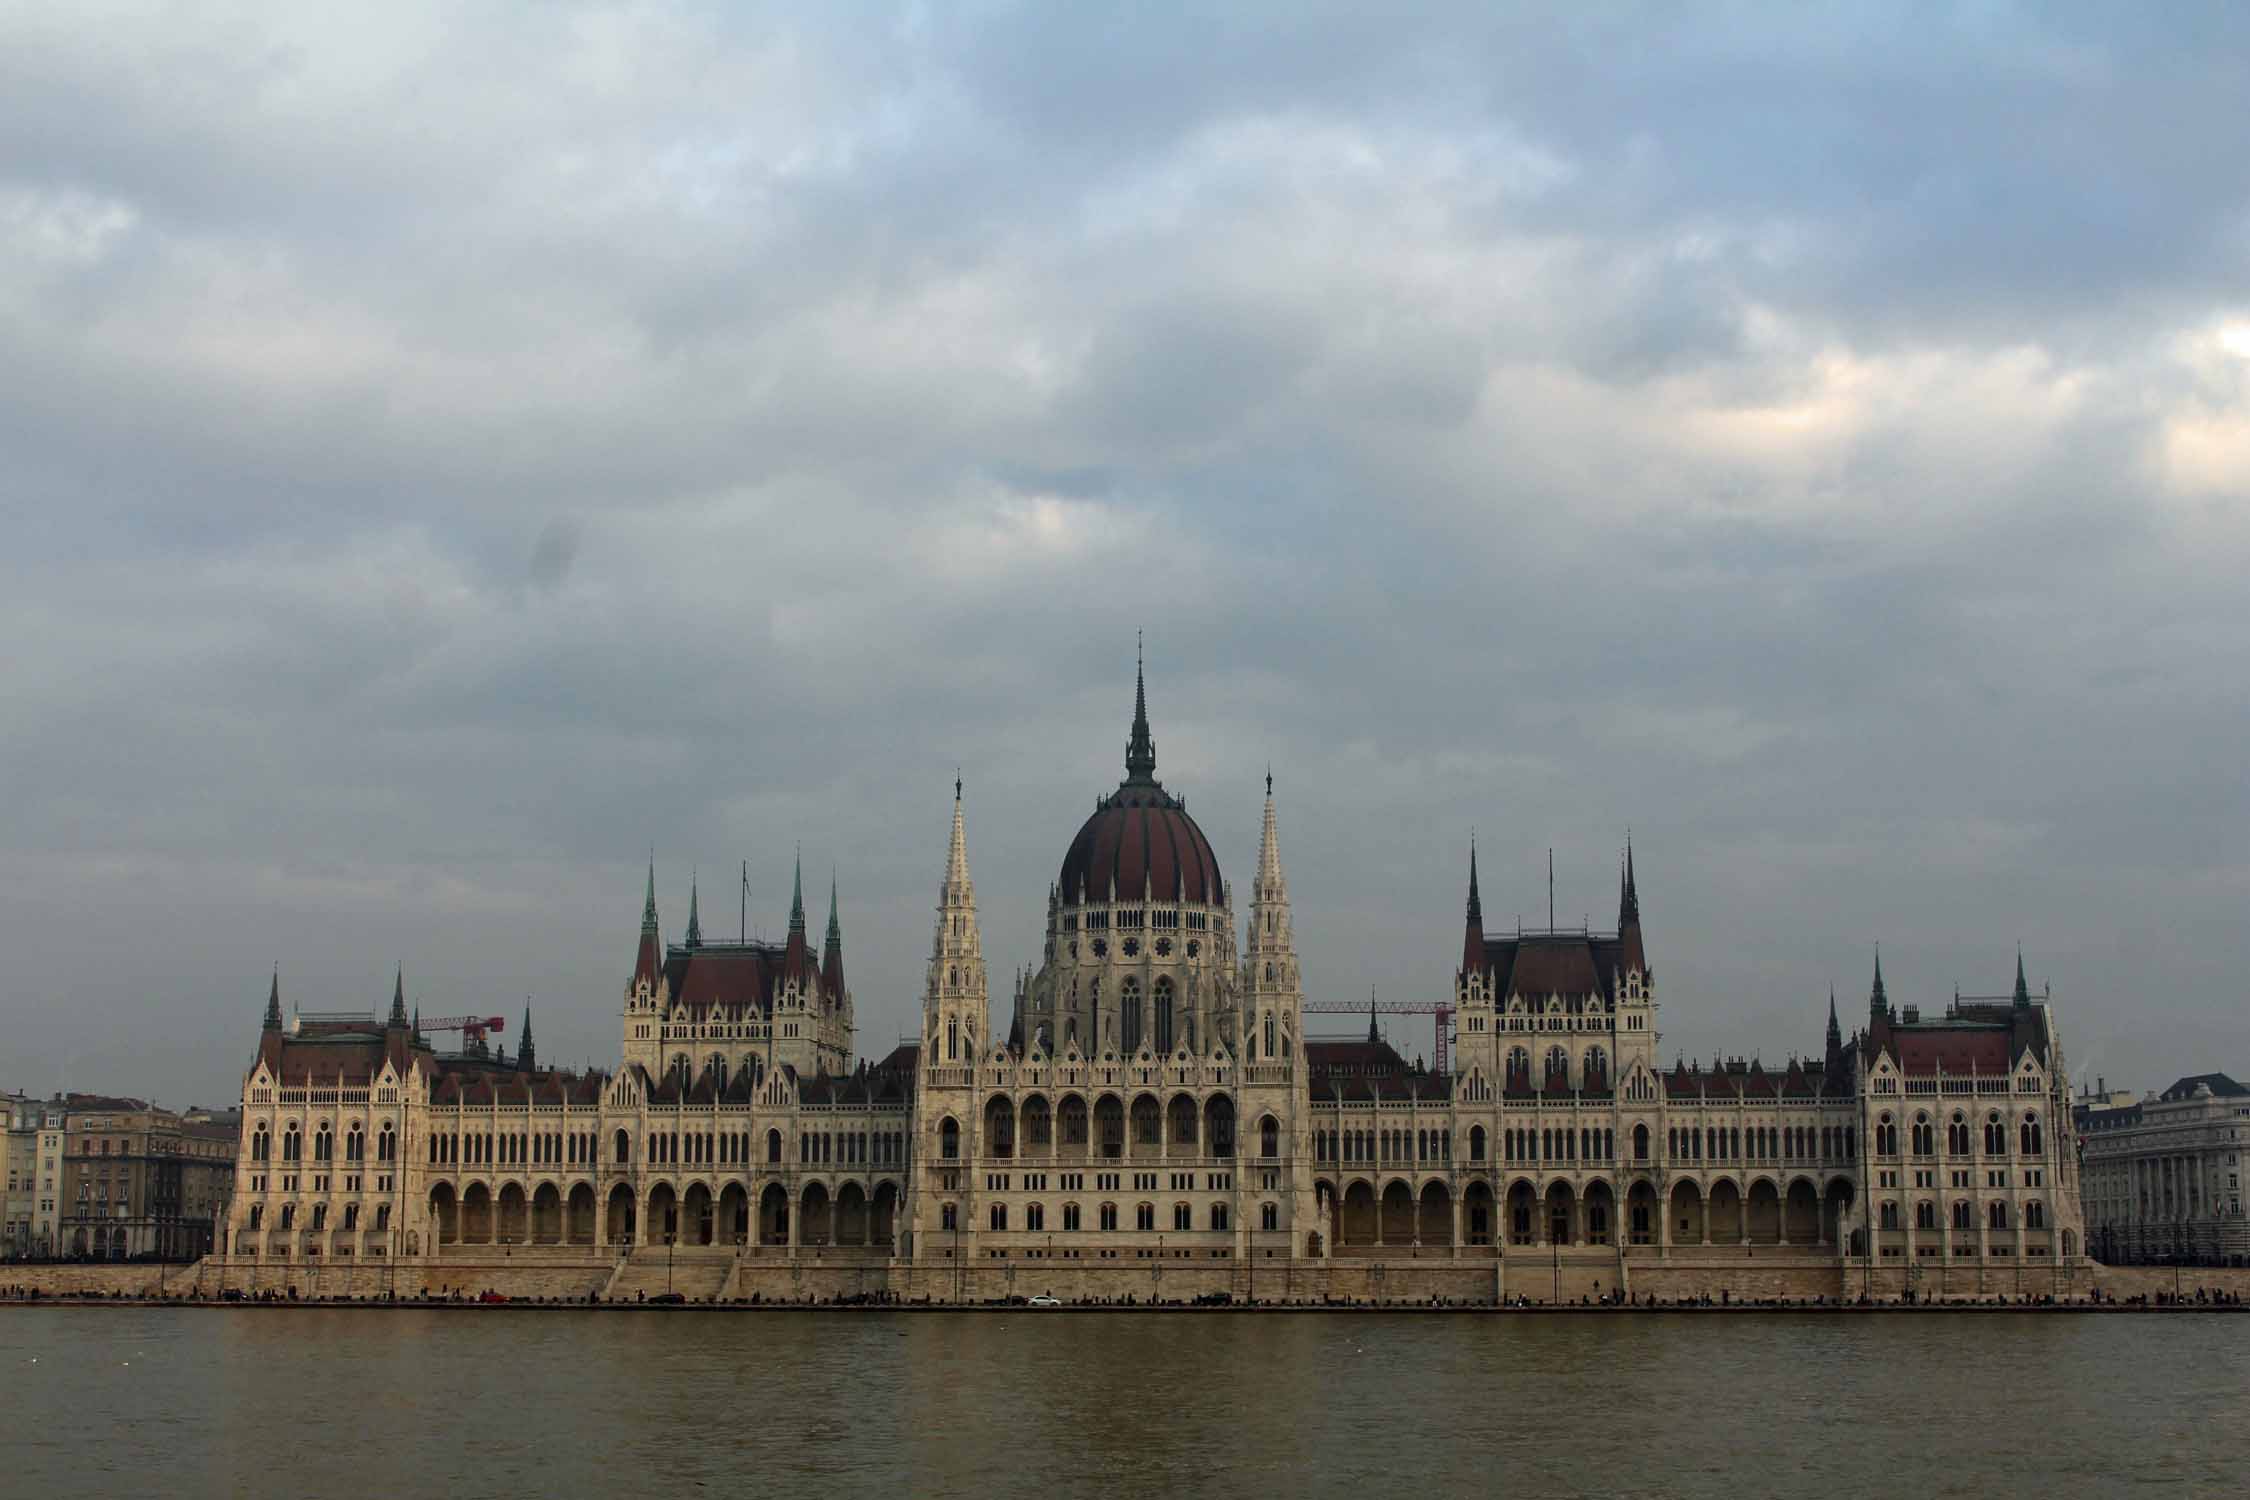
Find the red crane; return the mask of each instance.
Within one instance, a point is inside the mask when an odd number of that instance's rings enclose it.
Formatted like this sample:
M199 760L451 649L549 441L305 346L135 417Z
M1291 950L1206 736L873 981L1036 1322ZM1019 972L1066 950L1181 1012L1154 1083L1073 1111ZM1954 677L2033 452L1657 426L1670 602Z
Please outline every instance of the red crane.
M1367 1006L1361 1006L1351 1002L1307 1002L1302 1009L1309 1014L1359 1015L1429 1015L1435 1017L1435 1039L1433 1057L1436 1072L1441 1076L1449 1076L1449 1050L1455 1007L1449 1003L1421 1002L1377 1002L1372 999Z
M420 1024L423 1031L461 1031L465 1045L482 1045L487 1032L504 1032L506 1025L505 1017L495 1016L463 1016L424 1020Z

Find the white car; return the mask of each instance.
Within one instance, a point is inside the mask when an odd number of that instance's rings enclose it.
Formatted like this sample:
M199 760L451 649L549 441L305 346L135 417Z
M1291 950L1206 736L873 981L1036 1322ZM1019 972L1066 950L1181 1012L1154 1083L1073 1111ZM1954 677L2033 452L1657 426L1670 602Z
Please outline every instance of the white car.
M1033 1295L1029 1300L1028 1305L1034 1307L1058 1307L1062 1305L1060 1299L1048 1294Z

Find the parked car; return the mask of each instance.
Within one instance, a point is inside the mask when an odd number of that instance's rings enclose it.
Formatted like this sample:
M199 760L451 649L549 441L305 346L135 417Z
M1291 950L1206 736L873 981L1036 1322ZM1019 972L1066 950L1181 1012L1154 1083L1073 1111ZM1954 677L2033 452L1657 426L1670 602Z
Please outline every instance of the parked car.
M479 1294L478 1301L485 1304L503 1304L509 1302L510 1298L505 1294L488 1289Z
M677 1305L684 1304L687 1300L686 1295L676 1291L668 1291L654 1295L647 1298L647 1303L651 1305Z
M1048 1294L1041 1293L1028 1298L1028 1305L1035 1307L1058 1307L1062 1305L1060 1299Z

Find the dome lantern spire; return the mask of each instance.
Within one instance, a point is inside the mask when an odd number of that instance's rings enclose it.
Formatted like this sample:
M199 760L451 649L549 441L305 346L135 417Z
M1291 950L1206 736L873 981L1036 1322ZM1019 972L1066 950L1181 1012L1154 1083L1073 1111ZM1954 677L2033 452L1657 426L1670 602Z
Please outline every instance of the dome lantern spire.
M1136 633L1136 701L1134 718L1126 755L1127 782L1153 783L1155 768L1155 752L1147 716L1145 697L1145 669L1141 637Z

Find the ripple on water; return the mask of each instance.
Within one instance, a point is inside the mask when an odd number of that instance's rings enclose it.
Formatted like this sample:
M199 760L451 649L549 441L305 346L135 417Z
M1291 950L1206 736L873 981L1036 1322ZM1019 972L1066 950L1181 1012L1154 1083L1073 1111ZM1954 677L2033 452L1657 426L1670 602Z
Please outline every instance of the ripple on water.
M20 1373L10 1392L7 1489L14 1493L326 1494L602 1496L754 1484L761 1495L1038 1496L1212 1491L1353 1496L1527 1489L1544 1497L1644 1493L1689 1497L1763 1494L1984 1496L2221 1491L2250 1471L2248 1326L2231 1317L1887 1315L1329 1316L508 1313L345 1310L9 1309L0 1313L0 1366Z

